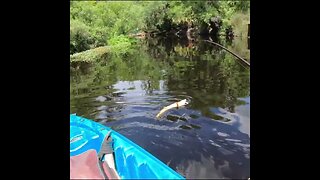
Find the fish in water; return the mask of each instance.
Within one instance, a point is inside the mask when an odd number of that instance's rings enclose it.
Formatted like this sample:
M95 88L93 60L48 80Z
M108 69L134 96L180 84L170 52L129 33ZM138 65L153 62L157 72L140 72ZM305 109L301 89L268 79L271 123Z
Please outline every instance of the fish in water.
M163 113L173 108L179 108L179 107L187 105L188 103L186 99L185 99L183 100L182 100L178 102L172 104L163 108L156 116L156 118L160 118Z

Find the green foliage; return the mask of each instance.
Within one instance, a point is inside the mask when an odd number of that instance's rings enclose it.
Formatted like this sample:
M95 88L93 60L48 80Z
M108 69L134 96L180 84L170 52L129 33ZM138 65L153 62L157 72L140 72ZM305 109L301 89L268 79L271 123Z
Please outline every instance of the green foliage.
M142 4L144 11L144 12L141 17L144 21L143 22L144 24L143 29L146 30L157 30L158 28L163 22L164 17L167 15L167 11L165 7L166 7L166 2L157 1L153 1L151 2L145 2Z
M92 62L97 61L110 51L110 47L104 46L105 47L100 47L93 49L92 49L78 53L77 53L70 55L70 62Z
M130 51L131 47L136 41L133 39L127 38L129 37L122 35L118 35L120 36L115 36L110 39L108 44L111 46L112 50L112 52L116 54L117 55L123 55Z
M128 34L134 32L136 32L143 28L143 17L141 17L143 13L143 8L139 3L133 2L99 2L87 1L85 2L79 1L71 3L70 12L71 19L70 22L70 40L71 54L74 53L83 51L88 49L97 47L107 45L109 40L120 35Z
M70 4L70 54L76 53L101 46L109 45L110 43L114 45L118 42L123 45L127 43L122 40L118 41L122 36L143 31L170 31L185 23L192 24L200 28L205 27L202 23L208 23L209 19L217 16L221 17L223 24L223 29L232 24L231 19L236 13L240 12L247 13L250 6L250 1L149 1L125 1L127 2L115 1L100 2L94 1L72 1Z
M70 23L70 54L72 54L76 52L80 52L83 51L90 49L90 44L92 43L92 39L93 40L89 31L90 28L83 23L79 21L75 20L72 20Z
M169 17L173 19L173 22L178 23L182 21L192 21L190 20L194 19L194 13L192 7L193 6L184 6L183 4L175 2L172 2L171 5L171 7L168 12Z

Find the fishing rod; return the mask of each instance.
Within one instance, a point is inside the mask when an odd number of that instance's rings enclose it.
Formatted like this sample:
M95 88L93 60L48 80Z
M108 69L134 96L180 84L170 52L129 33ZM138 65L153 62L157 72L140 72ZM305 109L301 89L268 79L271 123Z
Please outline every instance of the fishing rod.
M240 60L249 67L250 67L250 63L238 55L231 51L225 47L215 42L207 40L202 40L204 41L215 45L227 51L233 55Z
M163 108L156 116L157 119L159 119L163 113L173 108L178 108L186 105L190 103L185 99L183 100L182 100L178 102L172 104ZM207 40L203 40L203 41L211 43L227 51L239 59L245 64L249 67L250 67L250 63L248 62L244 59L238 55L231 51L225 47L215 42Z

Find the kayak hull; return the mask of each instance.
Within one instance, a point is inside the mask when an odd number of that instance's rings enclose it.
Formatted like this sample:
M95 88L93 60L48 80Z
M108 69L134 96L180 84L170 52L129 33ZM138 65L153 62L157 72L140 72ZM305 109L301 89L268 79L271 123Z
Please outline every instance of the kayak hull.
M98 123L88 119L74 115L70 115L70 156L75 156L85 152L90 149L93 149L97 151L97 154L100 150L101 144L109 131L111 130L111 135L114 141L114 148L116 168L121 179L186 179L176 172L145 150L125 137L110 128Z

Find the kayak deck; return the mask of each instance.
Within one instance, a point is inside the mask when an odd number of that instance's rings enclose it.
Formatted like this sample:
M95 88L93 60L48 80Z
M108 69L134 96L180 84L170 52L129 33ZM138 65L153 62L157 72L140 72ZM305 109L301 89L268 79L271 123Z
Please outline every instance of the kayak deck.
M105 137L110 130L112 131L111 135L114 141L114 148L116 168L118 172L121 179L186 179L176 172L142 148L125 137L118 133L114 131L110 128L85 118L74 115L70 115L70 156L74 156L83 153L89 149L93 149L99 152L102 143Z

